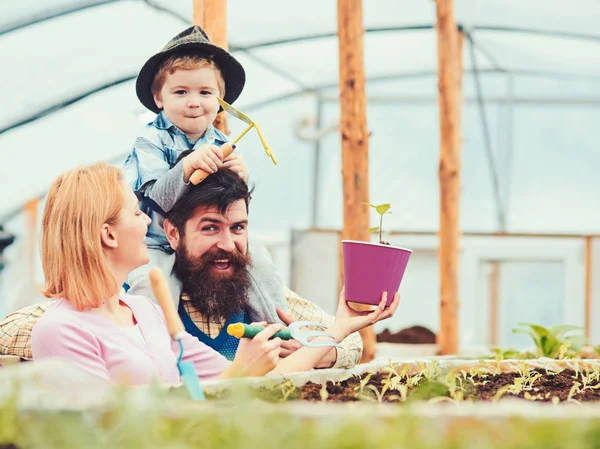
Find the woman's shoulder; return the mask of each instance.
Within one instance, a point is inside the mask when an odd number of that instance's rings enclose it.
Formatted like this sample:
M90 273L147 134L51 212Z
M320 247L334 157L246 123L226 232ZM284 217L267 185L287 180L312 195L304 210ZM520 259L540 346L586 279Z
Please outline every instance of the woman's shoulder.
M141 295L133 295L125 293L120 293L120 299L131 308L135 315L143 315L147 319L150 317L162 318L162 310L159 305L158 305L149 298L145 296Z
M47 308L42 316L38 319L33 328L32 335L32 340L49 338L65 332L70 332L74 330L79 331L83 331L86 327L87 322L92 318L87 313L78 311L69 301L62 299L56 299Z
M70 321L77 320L78 316L78 312L74 306L69 301L62 299L54 299L47 307L43 315L39 318L38 323L41 322L55 323L59 321Z

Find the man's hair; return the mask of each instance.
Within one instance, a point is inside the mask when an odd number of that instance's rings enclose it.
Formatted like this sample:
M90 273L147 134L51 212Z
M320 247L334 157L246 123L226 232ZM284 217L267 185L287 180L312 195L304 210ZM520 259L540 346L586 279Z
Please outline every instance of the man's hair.
M106 163L101 162L89 166L76 168L61 175L51 185L47 198L42 224L41 243L41 256L46 285L43 294L47 297L68 299L79 311L99 307L102 300L114 295L119 288L103 253L101 238L101 230L104 223L115 224L124 202L121 170Z
M220 214L224 215L231 204L239 200L244 200L248 211L252 191L246 183L239 175L230 169L222 168L215 173L210 175L198 185L194 186L182 197L178 200L170 211L166 214L166 218L172 223L179 232L180 235L184 235L185 224L192 216L199 207L217 207Z
M206 67L211 68L215 71L216 79L220 97L223 98L225 94L225 84L224 79L220 70L214 61L209 56L200 54L188 53L183 53L179 52L171 55L162 62L155 74L151 88L153 95L159 96L168 74L172 74L177 70L190 70L204 68Z

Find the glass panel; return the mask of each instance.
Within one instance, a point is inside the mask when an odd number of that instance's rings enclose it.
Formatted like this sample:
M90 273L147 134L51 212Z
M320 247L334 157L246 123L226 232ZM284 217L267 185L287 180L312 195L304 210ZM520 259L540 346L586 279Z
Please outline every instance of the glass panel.
M512 347L524 349L532 346L532 341L530 337L512 332L519 322L529 322L547 327L558 324L569 324L563 322L565 279L564 265L560 262L541 262L505 262L500 264L499 274L498 337L498 345L502 347Z

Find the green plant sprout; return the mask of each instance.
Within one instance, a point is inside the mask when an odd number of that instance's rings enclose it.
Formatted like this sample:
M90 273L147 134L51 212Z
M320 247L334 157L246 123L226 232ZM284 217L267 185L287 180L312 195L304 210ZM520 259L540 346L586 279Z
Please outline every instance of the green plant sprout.
M390 243L383 240L383 228L382 224L383 220L383 216L386 214L390 214L392 213L390 204L386 203L378 205L374 205L369 203L362 203L369 206L376 210L380 217L379 222L379 226L370 228L368 230L369 233L379 231L379 243L381 244L390 245Z
M549 328L529 323L517 323L522 327L513 329L513 333L519 333L529 335L533 340L536 347L536 357L563 358L565 355L572 356L576 355L582 348L585 343L585 337L581 334L582 328L577 326L569 325L557 325ZM570 346L564 347L563 345L569 341Z

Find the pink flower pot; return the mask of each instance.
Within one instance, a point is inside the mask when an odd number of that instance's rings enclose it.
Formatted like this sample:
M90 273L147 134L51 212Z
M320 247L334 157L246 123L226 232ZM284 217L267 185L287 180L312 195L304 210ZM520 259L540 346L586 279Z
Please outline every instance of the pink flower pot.
M393 301L394 294L398 291L410 257L412 250L388 245L358 241L342 240L343 250L345 298L348 302L377 305L381 299L382 293L387 290L387 306Z

